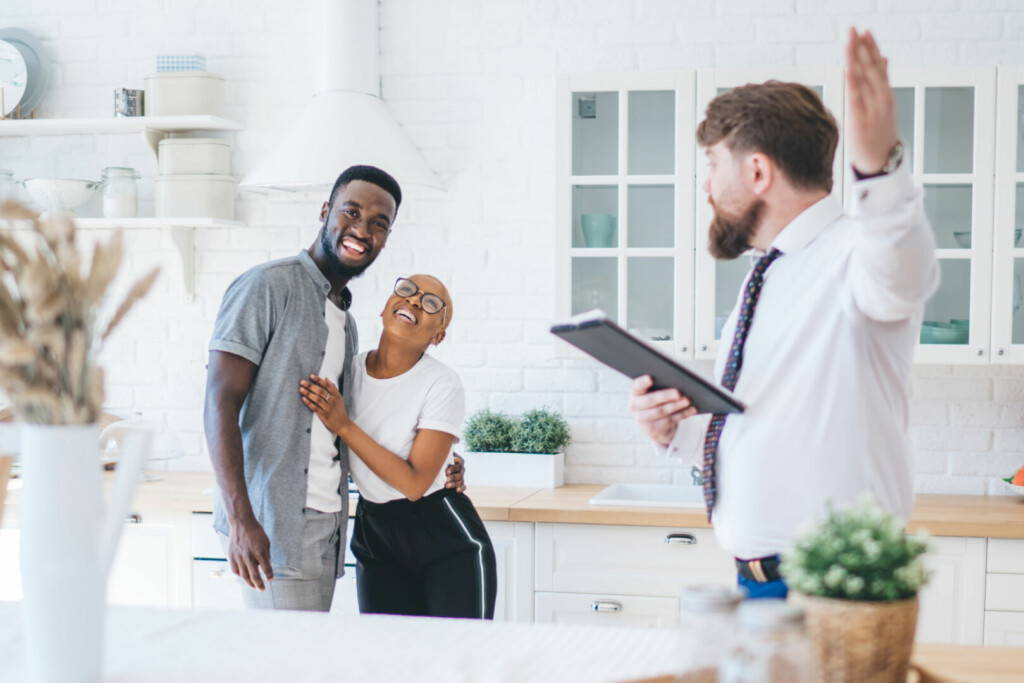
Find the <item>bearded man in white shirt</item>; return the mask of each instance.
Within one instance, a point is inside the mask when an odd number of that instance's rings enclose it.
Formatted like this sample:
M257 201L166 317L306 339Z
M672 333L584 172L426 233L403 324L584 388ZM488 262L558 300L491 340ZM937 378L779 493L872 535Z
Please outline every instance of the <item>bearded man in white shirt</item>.
M690 400L675 389L652 390L649 376L634 380L629 406L636 420L660 449L697 456L702 465L706 501L719 543L737 558L738 580L751 597L785 597L787 589L778 571L778 555L790 547L801 526L820 517L830 504L844 506L867 492L886 510L906 520L912 505L908 409L912 359L925 304L939 283L934 238L923 211L921 190L913 184L899 139L887 61L880 53L872 35L851 29L846 52L847 69L849 158L855 177L847 213L832 195L832 164L839 134L834 120L815 93L799 84L772 82L733 89L712 101L696 134L710 164L705 190L716 214L710 227L710 249L715 258L735 258L752 248L757 256L723 332L715 376L749 406L744 413L698 420Z

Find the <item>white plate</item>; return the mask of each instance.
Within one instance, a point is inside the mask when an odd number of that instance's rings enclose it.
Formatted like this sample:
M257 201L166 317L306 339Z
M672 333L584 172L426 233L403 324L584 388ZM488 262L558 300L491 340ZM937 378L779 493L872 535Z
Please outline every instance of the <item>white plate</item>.
M22 29L14 28L0 28L0 39L18 50L23 58L27 73L24 93L18 102L5 101L5 109L12 110L14 105L20 104L23 114L27 115L38 107L48 86L50 75L49 65L40 42L34 35Z
M5 116L15 110L22 100L27 89L28 75L28 68L24 57L14 44L4 40L0 40L0 89L3 95L3 108L0 114Z

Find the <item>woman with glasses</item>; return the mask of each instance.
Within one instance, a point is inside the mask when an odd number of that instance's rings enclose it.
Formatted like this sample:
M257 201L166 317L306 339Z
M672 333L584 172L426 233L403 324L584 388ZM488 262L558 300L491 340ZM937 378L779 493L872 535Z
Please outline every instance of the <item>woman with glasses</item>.
M351 474L360 492L351 549L356 557L359 608L364 613L493 619L496 590L495 556L488 534L468 496L446 487L443 467L459 437L464 414L464 391L457 373L426 353L429 347L441 343L452 317L452 301L444 284L428 274L399 279L382 312L383 328L378 348L358 356L353 360L352 415L348 415L337 387L328 379L314 375L299 382L302 401L349 447Z

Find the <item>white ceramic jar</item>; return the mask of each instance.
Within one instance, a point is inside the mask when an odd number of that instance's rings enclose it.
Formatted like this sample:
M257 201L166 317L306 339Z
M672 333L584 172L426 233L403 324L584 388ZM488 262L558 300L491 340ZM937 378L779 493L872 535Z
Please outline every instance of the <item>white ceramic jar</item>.
M160 175L205 174L230 175L230 146L226 141L215 138L166 138L160 141L158 148L158 167Z
M234 203L236 182L234 177L225 175L201 174L160 175L154 180L155 192L155 213L157 217L179 218L184 217L205 217L228 220L234 220Z
M102 194L103 216L109 218L128 218L137 216L137 206L138 198L137 181L139 177L134 169L125 167L108 167L103 169L102 182Z
M221 116L223 111L224 89L224 78L220 75L207 72L161 72L145 77L145 116L184 115L206 115Z

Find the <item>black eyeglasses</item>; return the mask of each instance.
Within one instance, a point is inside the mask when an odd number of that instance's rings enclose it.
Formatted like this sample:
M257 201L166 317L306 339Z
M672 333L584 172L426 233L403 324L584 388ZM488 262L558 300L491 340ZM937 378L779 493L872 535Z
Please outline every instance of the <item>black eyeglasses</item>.
M435 314L441 312L446 306L446 302L439 296L435 294L427 292L423 292L421 298L421 305L424 311L429 314ZM407 278L399 277L396 281L394 288L394 294L404 298L414 297L422 291L415 282Z

